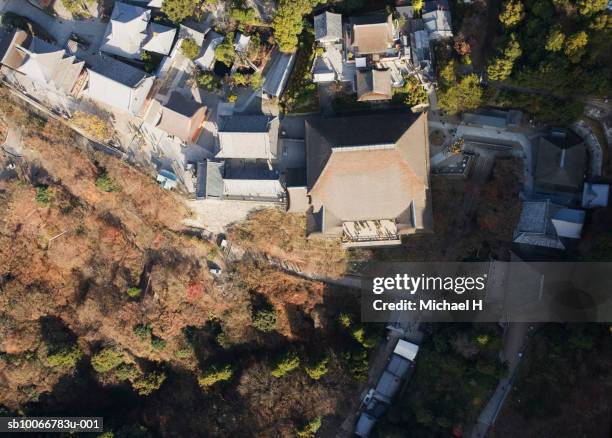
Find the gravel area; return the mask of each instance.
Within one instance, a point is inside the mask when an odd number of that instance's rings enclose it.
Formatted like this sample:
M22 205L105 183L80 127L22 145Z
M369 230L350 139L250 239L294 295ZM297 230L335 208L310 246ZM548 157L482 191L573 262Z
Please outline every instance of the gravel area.
M202 228L214 233L219 233L224 231L227 226L235 222L242 221L247 217L248 213L257 209L270 208L270 204L245 201L223 200L203 199L205 200L186 200L187 207L194 213L194 217L184 220L185 225Z

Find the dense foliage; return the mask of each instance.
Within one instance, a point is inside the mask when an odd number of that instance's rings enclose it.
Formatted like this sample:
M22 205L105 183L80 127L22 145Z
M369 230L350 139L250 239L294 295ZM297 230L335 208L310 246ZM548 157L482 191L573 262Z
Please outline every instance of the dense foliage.
M472 424L492 393L499 378L505 370L498 360L498 355L502 345L499 328L493 325L474 326L466 324L452 323L454 324L437 324L429 326L429 338L421 345L414 374L399 401L394 404L381 424L381 436L389 436L401 430L409 430L416 436L451 436L453 426L459 429Z
M574 4L568 0L508 0L499 18L507 26L497 44L499 54L491 59L487 70L490 79L504 81L517 86L544 90L558 96L571 96L589 94L600 96L609 95L612 90L610 78L612 74L612 20L606 10L607 2L600 0L581 0Z
M169 19L177 23L179 23L185 19L194 15L196 8L203 2L200 0L164 0L161 10L167 15Z
M200 48L194 40L189 38L187 38L182 41L181 46L181 51L185 57L190 58L188 59L194 60L199 56Z
M280 0L272 24L275 39L278 44L281 51L291 53L295 51L298 45L298 37L302 32L304 28L304 16L312 12L313 8L320 3L322 3L326 0Z

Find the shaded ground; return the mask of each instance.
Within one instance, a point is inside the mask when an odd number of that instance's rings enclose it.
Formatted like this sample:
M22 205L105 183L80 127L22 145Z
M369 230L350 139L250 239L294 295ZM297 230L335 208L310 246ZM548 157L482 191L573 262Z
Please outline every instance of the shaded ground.
M491 438L500 438L520 436L530 438L549 436L560 437L585 437L602 438L609 437L612 430L612 373L609 365L612 360L612 355L609 326L605 324L573 325L550 324L535 335L526 352L516 384L490 433Z

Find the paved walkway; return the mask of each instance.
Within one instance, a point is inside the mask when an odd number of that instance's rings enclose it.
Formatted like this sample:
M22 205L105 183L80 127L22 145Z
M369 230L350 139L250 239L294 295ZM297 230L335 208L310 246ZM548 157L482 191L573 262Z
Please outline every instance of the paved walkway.
M107 24L102 22L98 19L80 20L68 20L54 17L35 7L25 0L0 0L0 12L12 12L26 17L40 25L56 39L57 43L61 46L65 44L71 33L75 33L83 37L91 43L90 51L96 51L99 47Z
M572 125L572 127L580 136L584 138L586 144L589 151L589 173L591 177L595 178L602 175L603 157L602 146L593 132L590 126L581 119Z

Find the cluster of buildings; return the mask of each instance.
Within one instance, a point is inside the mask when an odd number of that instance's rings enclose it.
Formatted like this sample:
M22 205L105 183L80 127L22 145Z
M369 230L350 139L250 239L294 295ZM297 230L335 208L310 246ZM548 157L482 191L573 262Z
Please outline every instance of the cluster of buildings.
M416 75L425 85L433 80L431 46L432 42L453 37L450 12L447 0L426 1L421 11L415 11L412 5L397 6L393 14L375 14L345 18L340 14L326 11L314 16L315 39L321 51L315 58L312 69L313 81L318 83L341 82L349 84L356 93L358 101L382 101L392 99L392 87L402 87L406 75Z
M211 102L214 107L209 107L198 92L193 90L186 79L196 71L211 71L215 64L215 48L226 38L211 29L207 22L190 22L186 25L174 26L165 19L158 9L162 5L159 1L128 3L116 1L108 22L97 38L73 34L64 42L55 41L47 33L43 36L18 28L3 28L0 32L0 73L4 81L44 106L67 118L84 107L91 110L93 104L124 127L123 137L129 141L137 136L149 144L153 150L161 150L160 144L173 143L179 151L190 147L201 150L194 161L177 167L179 153L174 154L174 165L166 165L165 174L174 174L174 184L163 184L168 188L175 187L178 180L186 184L188 191L196 192L195 181L204 178L196 172L203 167L198 161L204 156L212 156L224 162L217 168L226 179L220 196L249 198L255 193L266 199L282 200L285 196L278 191L278 173L270 167L278 155L278 119L270 120L264 116L247 118L244 122L232 116L211 120L213 131L219 124L219 134L214 144L202 147L201 135L217 105L218 97ZM295 57L275 51L263 69L263 97L279 97L288 79ZM251 37L237 32L234 43L237 56L245 57ZM191 40L200 48L195 60L189 60L181 53L181 44L186 38ZM261 181L253 193L249 184L238 181L244 175L256 175ZM198 186L197 193L203 196L217 196L217 192ZM262 172L250 170L260 162L264 163ZM270 176L276 174L276 183L268 183ZM152 70L146 63L155 60ZM241 147L241 142L252 142Z
M581 239L587 209L607 206L609 195L609 185L585 181L588 165L587 147L583 139L570 129L553 129L539 136L533 144L533 189L523 204L520 219L513 236L513 241L518 251L524 254L565 252Z

